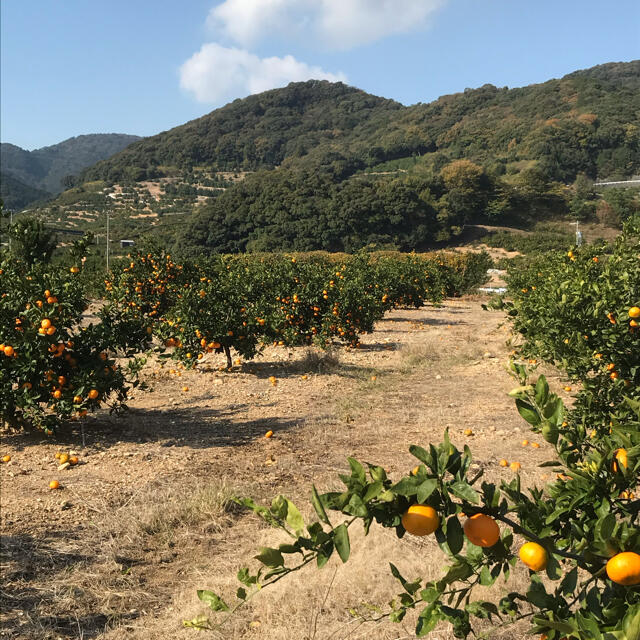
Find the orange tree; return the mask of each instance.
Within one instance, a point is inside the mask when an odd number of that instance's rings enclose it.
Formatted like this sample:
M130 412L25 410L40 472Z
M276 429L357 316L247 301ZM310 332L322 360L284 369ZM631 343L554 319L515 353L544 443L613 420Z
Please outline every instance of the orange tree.
M383 299L388 307L410 307L421 308L427 301L435 303L440 302L444 297L444 291L446 287L445 268L434 258L425 257L414 254L383 254L375 258L376 279L383 293Z
M30 266L14 260L0 264L0 410L3 421L14 426L32 426L50 433L64 420L81 418L107 401L117 408L124 400L130 384L136 384L135 375L140 365L140 360L130 360L125 368L117 364L114 356L130 339L129 328L107 309L101 310L102 322L81 324L88 306L81 266L77 264L55 267L40 262Z
M198 590L198 597L214 611L226 616L217 623L205 615L184 622L185 626L203 629L219 629L227 617L264 588L313 563L321 569L334 554L347 563L351 552L349 529L359 521L367 534L373 524L395 529L397 536L433 534L449 566L439 580L426 581L418 576L403 577L393 564L390 569L402 587L386 614L393 621L401 621L409 610L418 608L416 635L427 635L439 621L449 621L455 637L465 638L472 634L476 619L502 625L528 618L533 633L540 633L550 640L576 638L584 640L637 640L640 632L640 500L636 499L640 460L640 404L629 400L623 422L612 416L611 433L570 443L562 436L546 438L555 442L557 457L545 464L559 473L558 479L544 490L536 487L523 491L519 476L500 485L482 480L482 471L471 472L472 453L466 445L461 451L446 436L439 445L409 447L419 466L394 482L381 466L349 459L350 474L341 475L343 490L320 494L313 488L310 496L317 520L305 523L297 506L281 495L264 507L245 497L236 501L288 535L291 540L275 547L263 547L255 557L260 566L254 573L247 566L238 572L239 585L234 601L210 590ZM522 384L511 394L532 408L525 415L530 424L550 425L559 432L567 411L558 396L550 392L543 375L532 385L527 384L525 367L513 363L512 368ZM498 600L473 599L476 587L493 585L501 576L506 580L518 560L529 569L529 587L523 592L509 592ZM516 543L516 534L525 543Z
M628 221L622 234L612 246L588 246L545 255L525 268L514 269L508 276L510 301L504 305L516 331L524 340L520 350L523 355L549 361L564 369L573 378L582 382L582 388L576 400L581 413L600 413L605 421L612 407L619 406L624 396L640 399L640 245L640 220Z

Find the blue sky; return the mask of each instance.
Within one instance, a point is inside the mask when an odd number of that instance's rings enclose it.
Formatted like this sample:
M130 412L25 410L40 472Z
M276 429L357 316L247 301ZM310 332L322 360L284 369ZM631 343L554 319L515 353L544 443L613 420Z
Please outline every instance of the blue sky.
M513 87L539 82L600 63L640 59L640 3L634 0L606 3L587 0L223 0L133 0L1 0L1 92L0 139L30 149L52 144L78 134L107 132L152 135L202 115L240 96L311 77L338 78L369 92L412 104L488 83Z

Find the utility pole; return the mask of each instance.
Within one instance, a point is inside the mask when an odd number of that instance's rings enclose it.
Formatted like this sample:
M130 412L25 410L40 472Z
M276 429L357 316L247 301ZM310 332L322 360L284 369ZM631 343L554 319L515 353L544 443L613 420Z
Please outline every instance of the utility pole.
M580 247L583 243L583 238L582 233L579 229L579 221L577 220L575 221L576 227L576 245Z
M109 270L109 215L107 212L106 227L106 267L107 273Z

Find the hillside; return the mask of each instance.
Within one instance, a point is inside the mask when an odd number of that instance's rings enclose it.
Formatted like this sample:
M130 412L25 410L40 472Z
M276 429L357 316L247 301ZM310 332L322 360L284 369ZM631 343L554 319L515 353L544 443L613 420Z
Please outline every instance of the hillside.
M136 136L121 134L92 134L73 137L55 145L29 151L5 142L0 145L0 163L3 174L33 189L51 194L57 194L63 190L62 180L67 176L74 175L99 161L107 158L140 138ZM3 187L3 192L7 192L7 201L23 201L25 194L13 196L14 182L8 181ZM30 201L38 199L43 195L39 195ZM26 205L21 203L18 207Z
M51 193L32 187L9 175L4 173L0 173L0 200L1 198L5 209L12 211L17 211L22 209L32 203L40 200L44 200L51 197Z
M228 251L268 249L314 249L353 250L366 245L404 249L423 248L455 238L467 222L503 222L508 219L533 220L565 214L584 220L597 214L598 200L589 184L593 178L624 178L639 172L640 160L640 61L601 65L540 84L512 89L487 85L408 107L339 83L308 81L237 100L196 120L137 142L83 172L84 185L66 192L42 212L63 223L68 215L79 218L75 226L89 225L108 209L115 213L115 230L137 238L151 230L185 250Z

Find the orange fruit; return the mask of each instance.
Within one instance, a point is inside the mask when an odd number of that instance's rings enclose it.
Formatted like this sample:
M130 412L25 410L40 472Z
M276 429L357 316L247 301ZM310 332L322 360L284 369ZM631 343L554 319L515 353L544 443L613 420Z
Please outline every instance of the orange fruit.
M410 473L414 476L418 474L420 467L419 465L413 468Z
M628 313L629 317L634 319L639 318L640 318L640 307L636 306L634 306L629 309Z
M522 562L531 570L535 572L545 569L548 561L548 555L546 550L540 544L533 542L527 542L520 548L519 555Z
M189 391L189 387L187 386L183 386L182 390L184 391L182 392L186 392Z
M47 329L52 326L52 323L50 319L46 318L41 321L41 327L46 330Z
M497 522L491 517L484 514L475 514L466 521L463 528L465 534L469 541L478 546L486 548L495 545L499 539L500 535L500 531Z
M532 444L531 442L531 447L534 448L538 448L540 447L539 443L533 442Z
M640 584L640 554L633 552L623 552L614 556L607 562L606 569L607 575L612 581L625 586L631 586Z
M469 428L465 429L464 432L463 432L465 436L470 436L474 435L472 429Z
M3 350L5 356L10 357L14 356L15 351L13 347L9 345L6 345Z
M70 461L71 465L75 465L77 464L79 460L77 456L70 456L69 459L69 463Z
M52 394L55 399L60 399L62 396L62 392L58 389L56 389Z
M78 395L74 396L73 401L74 404L81 404L83 400L81 396L76 396Z
M49 487L51 490L55 490L60 488L60 485L58 480L53 480L49 482Z
M518 471L521 469L521 464L518 462L512 462L510 465L510 469L517 472Z
M615 451L615 459L612 464L612 468L615 473L619 470L619 465L627 469L628 463L627 450L621 448Z
M68 453L65 453L60 455L59 460L60 464L63 464L70 461L70 457Z
M415 504L410 506L402 517L402 524L406 531L411 534L417 536L422 536L431 534L437 529L440 523L440 519L436 511L432 507L425 505Z
M2 457L2 462L9 462L11 461L11 457L10 455L6 455Z
M505 467L507 467L509 464L507 460L505 459L501 459L499 462L500 466Z
M273 432L274 431L270 430L265 433L265 438L271 438L273 436Z
M99 392L95 389L91 389L88 395L89 398L93 400L97 399L99 395Z
M525 439L526 440L523 440L521 444L522 444L523 447L526 447L529 443L529 441Z

